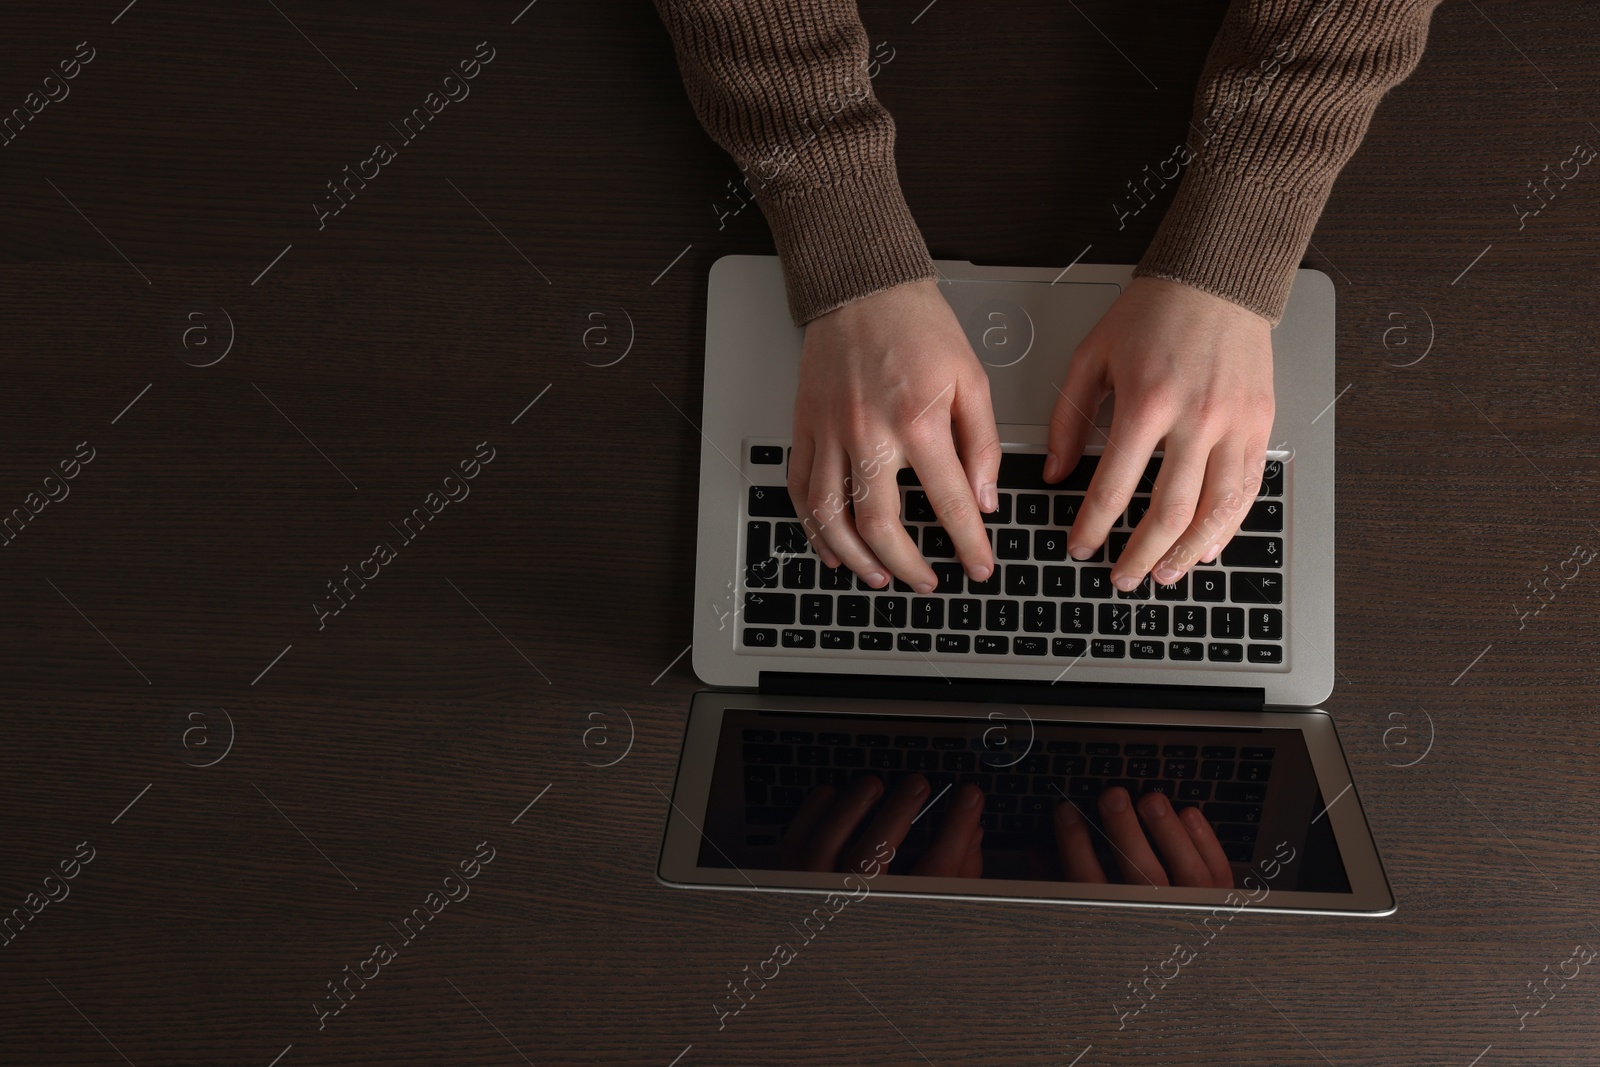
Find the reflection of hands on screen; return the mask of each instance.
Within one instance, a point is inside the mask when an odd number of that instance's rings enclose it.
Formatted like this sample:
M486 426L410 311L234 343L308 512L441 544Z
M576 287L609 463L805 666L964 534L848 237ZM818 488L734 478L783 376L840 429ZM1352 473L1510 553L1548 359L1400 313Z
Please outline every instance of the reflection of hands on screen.
M914 773L903 778L854 845L846 847L857 827L883 795L884 783L876 777L861 776L841 795L827 783L814 789L802 803L778 850L782 869L813 871L846 871L864 873L876 864L874 853L884 843L897 850L927 800L930 786L922 775ZM928 848L909 873L914 875L977 878L982 876L982 792L969 783L958 790L942 824Z
M1234 884L1232 869L1210 824L1196 806L1176 811L1165 794L1149 792L1132 804L1126 790L1119 786L1104 790L1097 803L1105 834L1113 846L1122 879L1126 884L1210 888L1232 888ZM1070 799L1055 807L1055 834L1066 881L1104 883L1109 880L1094 852L1090 826Z

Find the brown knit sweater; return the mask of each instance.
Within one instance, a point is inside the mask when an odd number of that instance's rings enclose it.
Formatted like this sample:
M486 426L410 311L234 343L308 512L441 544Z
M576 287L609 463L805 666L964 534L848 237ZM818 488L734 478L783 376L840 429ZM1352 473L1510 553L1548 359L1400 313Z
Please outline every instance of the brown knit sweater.
M1229 299L1278 323L1300 260L1338 173L1359 146L1381 97L1410 74L1422 55L1435 0L1233 0L1201 75L1189 138L1130 183L1113 209L1122 222L1182 171L1180 186L1135 274L1173 279ZM894 159L894 121L872 92L870 76L877 70L854 0L654 0L675 44L690 100L707 131L737 160L771 227L783 265L791 311L798 325L863 295L937 274L900 189Z

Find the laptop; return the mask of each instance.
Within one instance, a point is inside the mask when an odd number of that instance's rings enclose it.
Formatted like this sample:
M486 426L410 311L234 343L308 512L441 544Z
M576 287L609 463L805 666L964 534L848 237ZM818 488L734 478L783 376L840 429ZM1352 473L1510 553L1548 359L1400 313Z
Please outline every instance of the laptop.
M718 259L709 276L692 664L707 688L693 697L658 863L657 878L673 886L823 894L848 901L861 893L987 901L1390 915L1395 903L1331 717L1319 707L1334 680L1334 285L1321 271L1298 270L1283 319L1274 332L1276 416L1263 485L1240 531L1213 563L1197 565L1173 587L1146 582L1127 594L1110 586L1110 568L1147 505L1162 453L1153 458L1128 509L1098 554L1080 563L1065 554L1066 534L1104 446L1115 398L1107 398L1079 467L1056 484L1041 478L1049 418L1072 352L1132 278L1132 266L1076 263L1066 271L939 261L940 286L987 372L1003 450L997 513L984 517L997 568L984 583L966 577L911 468L898 472L902 522L940 579L926 597L898 581L874 590L844 568L828 569L809 546L785 484L802 330L791 325L777 258L739 255Z

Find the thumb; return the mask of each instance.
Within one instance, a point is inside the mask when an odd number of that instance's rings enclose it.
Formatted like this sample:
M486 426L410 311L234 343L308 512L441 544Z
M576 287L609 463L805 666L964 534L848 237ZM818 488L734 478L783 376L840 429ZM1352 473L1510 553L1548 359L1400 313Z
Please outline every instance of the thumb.
M1095 348L1091 348L1086 341L1075 350L1063 382L1051 417L1048 436L1048 454L1043 473L1047 481L1058 481L1071 470L1085 447L1097 413L1105 395L1103 365Z
M957 451L981 511L993 511L998 505L997 484L1002 451L996 424L986 374L978 382L965 383L954 398L951 411L952 429Z

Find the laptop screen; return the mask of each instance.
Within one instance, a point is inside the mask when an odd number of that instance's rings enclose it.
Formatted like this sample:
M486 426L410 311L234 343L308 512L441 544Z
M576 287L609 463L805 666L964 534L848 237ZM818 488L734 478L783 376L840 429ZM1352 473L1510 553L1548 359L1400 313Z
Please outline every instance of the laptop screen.
M1300 729L1035 720L1020 708L1014 715L964 718L753 710L730 706L723 715L699 843L699 866L742 870L865 872L912 876L1217 888L1261 885L1285 892L1350 894L1350 883Z

